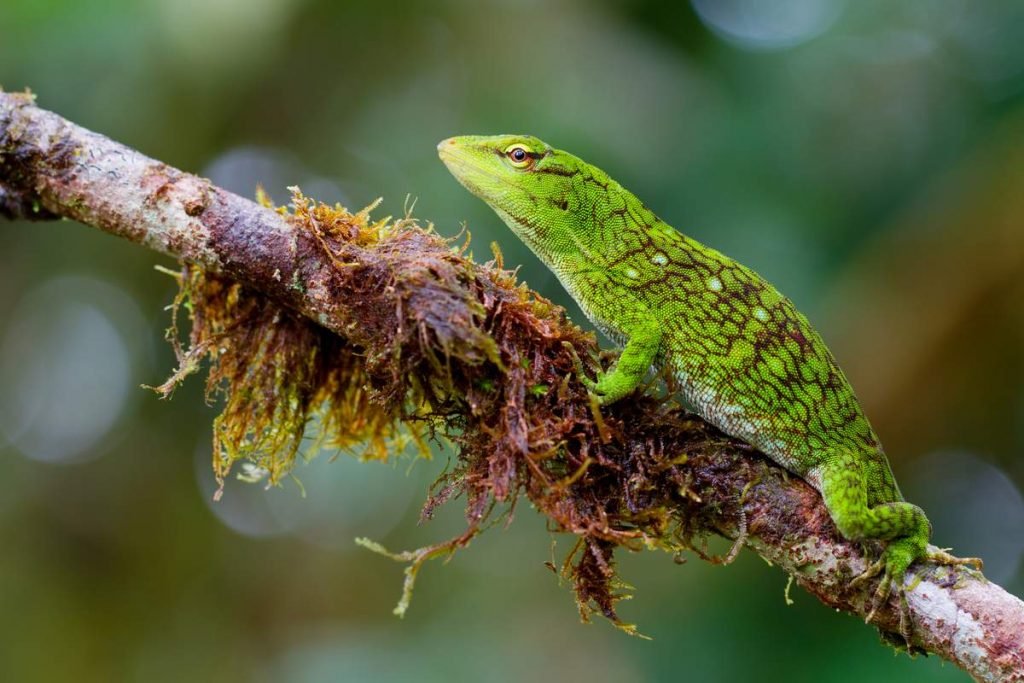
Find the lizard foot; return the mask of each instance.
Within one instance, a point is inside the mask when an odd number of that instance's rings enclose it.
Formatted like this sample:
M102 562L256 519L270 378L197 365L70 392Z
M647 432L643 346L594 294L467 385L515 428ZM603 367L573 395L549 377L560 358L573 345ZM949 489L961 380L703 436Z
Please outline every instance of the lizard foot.
M871 607L865 618L865 622L870 622L874 617L879 607L885 604L892 590L893 578L893 573L887 570L887 559L884 552L882 557L873 563L863 572L854 578L851 582L851 587L856 587L866 583L880 574L883 575L871 600Z
M582 361L574 345L568 341L562 341L563 348L569 352L573 362L574 372L580 382L584 384L591 392L596 385L596 381L589 378L586 372Z
M909 649L911 645L911 619L909 607L906 597L906 590L902 584L903 573L896 574L886 569L886 557L882 557L851 582L852 586L859 585L882 573L882 577L870 600L870 607L865 617L865 623L870 623L875 617L878 610L887 604L891 596L895 592L898 598L899 632ZM898 584L895 576L901 577Z
M911 639L911 617L904 584L904 578L911 563L919 559L936 564L952 566L970 566L980 570L982 563L981 558L960 558L949 554L948 549L930 549L911 537L903 537L889 542L879 559L873 563L861 574L853 579L850 586L858 586L881 574L882 577L870 601L870 607L865 618L865 623L871 623L879 609L885 607L894 591L898 596L899 632L909 649L912 648Z
M601 374L599 370L598 374L598 380L591 379L587 374L583 362L579 356L574 345L567 341L563 341L562 345L571 355L574 368L574 372L577 378L587 389L589 393L601 404L601 396L597 389Z
M904 537L890 541L886 546L880 558L869 566L863 573L853 579L850 586L858 586L881 574L882 577L870 600L870 607L865 617L865 622L870 623L875 617L879 609L887 605L893 592L898 595L899 633L910 648L911 624L910 613L903 584L906 573L911 563L917 559L926 556L925 547L926 541L913 537Z

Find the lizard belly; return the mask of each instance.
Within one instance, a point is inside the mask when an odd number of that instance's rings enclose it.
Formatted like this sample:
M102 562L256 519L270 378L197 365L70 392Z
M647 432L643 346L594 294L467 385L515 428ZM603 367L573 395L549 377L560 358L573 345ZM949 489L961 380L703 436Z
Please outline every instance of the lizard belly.
M694 377L681 363L674 360L670 362L673 377L679 382L683 397L696 413L728 435L739 439L753 446L767 455L774 461L786 469L802 476L804 472L791 445L775 435L777 427L771 416L760 417L752 414L748 406L732 401L715 389L714 383Z

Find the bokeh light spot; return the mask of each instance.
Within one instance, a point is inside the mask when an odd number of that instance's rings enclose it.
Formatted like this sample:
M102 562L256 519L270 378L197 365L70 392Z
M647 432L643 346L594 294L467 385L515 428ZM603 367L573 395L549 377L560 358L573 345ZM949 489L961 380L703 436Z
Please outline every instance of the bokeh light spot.
M956 451L938 451L927 456L915 464L912 475L907 480L906 492L908 500L923 507L934 527L933 543L942 547L952 546L954 554L961 556L979 556L984 560L986 577L998 583L1008 583L1020 569L1024 551L1024 498L1009 477L1000 468L968 452Z
M287 204L291 197L288 186L299 185L307 195L329 204L336 202L347 204L347 200L338 184L329 178L317 175L308 169L292 154L275 148L255 146L240 146L229 149L211 161L203 170L203 174L217 185L245 197L253 197L257 186L261 186L276 204Z
M409 462L401 460L392 463L360 462L355 458L343 454L332 460L326 453L306 463L298 462L291 478L285 480L282 486L268 488L265 483L240 480L234 476L225 482L225 490L219 501L213 500L216 487L210 462L210 445L205 443L198 448L195 462L197 479L209 509L222 523L243 536L262 537L293 534L317 546L348 552L361 552L352 540L357 536L384 538L403 520L411 507L423 502L424 491L431 478L426 466L413 468L411 476L405 476ZM318 428L315 422L308 427L312 432Z
M771 3L760 0L692 0L693 7L705 25L728 42L747 49L780 49L794 46L819 36L833 25L841 13L844 4L843 0L777 0Z
M8 320L0 345L0 435L26 457L43 462L72 462L85 460L97 454L92 451L115 424L124 411L132 383L131 350L121 329L137 315L132 302L119 288L89 277L61 277L50 281L23 296Z

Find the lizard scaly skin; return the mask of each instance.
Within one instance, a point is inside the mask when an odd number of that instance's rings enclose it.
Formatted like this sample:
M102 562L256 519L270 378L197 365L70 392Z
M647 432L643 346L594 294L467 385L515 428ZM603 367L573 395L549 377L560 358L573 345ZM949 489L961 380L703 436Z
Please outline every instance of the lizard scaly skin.
M752 270L675 230L601 170L530 136L456 136L437 145L441 159L464 186L485 201L556 275L594 324L624 349L613 369L592 380L580 376L604 405L633 393L652 367L668 367L678 380L685 400L705 419L731 435L747 442L818 489L839 532L848 539L886 541L882 557L863 576L870 577L884 571L875 599L875 608L888 596L894 581L901 585L910 563L922 558L957 564L968 562L928 548L931 527L922 509L903 500L880 444L851 387L822 338L793 303Z

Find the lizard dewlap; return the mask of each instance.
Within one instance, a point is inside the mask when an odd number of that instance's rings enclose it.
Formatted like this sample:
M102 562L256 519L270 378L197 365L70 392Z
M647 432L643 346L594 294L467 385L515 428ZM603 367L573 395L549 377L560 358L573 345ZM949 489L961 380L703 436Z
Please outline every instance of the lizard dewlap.
M847 538L885 541L883 555L861 578L884 573L876 595L876 606L888 596L894 581L900 586L911 562L923 558L956 565L968 562L928 547L931 527L922 509L903 500L881 446L847 380L819 334L787 298L751 269L676 231L603 171L530 135L456 136L438 144L439 155L455 177L471 192L484 200L554 273L593 323L624 350L613 368L593 380L580 376L602 404L612 403L634 392L651 367L668 367L677 379L685 399L709 422L752 445L816 487L838 529Z

